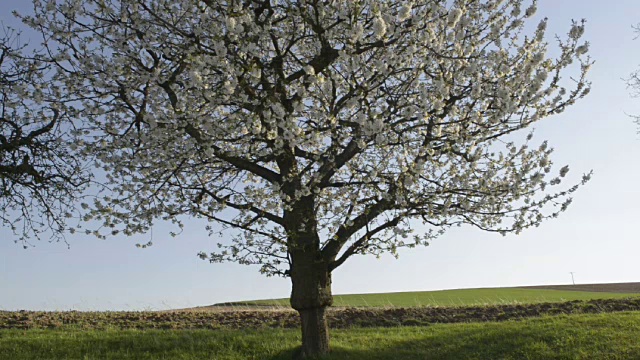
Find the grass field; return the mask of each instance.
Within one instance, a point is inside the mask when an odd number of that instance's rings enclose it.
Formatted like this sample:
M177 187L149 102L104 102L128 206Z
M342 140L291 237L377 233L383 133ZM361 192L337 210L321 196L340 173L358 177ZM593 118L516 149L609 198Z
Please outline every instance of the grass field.
M592 291L534 288L499 288L375 294L337 295L335 306L364 307L360 309L336 308L330 312L332 352L330 360L357 359L379 360L400 359L640 359L640 318L638 285L618 285L624 293L606 292L599 286L584 288ZM301 340L297 314L291 311L264 311L251 305L279 305L289 308L288 299L234 303L249 312L226 306L197 308L201 311L137 312L0 312L0 360L63 359L104 359L125 360L132 359L235 360L243 359L289 360ZM566 300L616 299L572 302Z
M487 288L483 289L473 289L451 290L416 292L407 292L372 294L334 295L334 306L371 307L405 307L428 306L447 306L492 305L521 303L525 304L549 302L558 302L574 300L625 298L633 296L640 296L639 294L557 290L513 288ZM290 306L289 299L271 299L269 300L262 300L228 303L235 306L250 305Z
M497 323L441 324L422 327L348 329L332 331L332 360L355 359L381 360L394 359L628 359L640 359L640 312L625 312L621 313L559 316ZM112 329L101 331L15 330L0 330L0 360L49 359L116 359L121 360L166 359L201 360L290 359L295 348L299 343L299 331L291 329L242 330L131 330Z

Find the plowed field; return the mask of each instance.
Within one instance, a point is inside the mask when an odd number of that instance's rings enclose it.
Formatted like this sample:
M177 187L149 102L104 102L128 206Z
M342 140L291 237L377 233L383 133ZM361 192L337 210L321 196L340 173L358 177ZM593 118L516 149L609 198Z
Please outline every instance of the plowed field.
M260 328L299 328L299 320L296 312L287 310L257 311L216 311L130 312L42 312L22 311L14 312L0 311L0 329L175 329ZM627 299L604 299L558 303L545 303L522 305L473 306L457 307L373 308L331 308L328 313L328 320L331 328L378 327L427 325L437 323L451 323L511 320L548 315L597 313L627 311L640 311L640 297Z
M640 283L636 282L637 283L621 283L599 284L589 284L567 285L558 285L536 286L520 287L524 289L545 289L552 290L575 291L598 292L621 293L640 293Z

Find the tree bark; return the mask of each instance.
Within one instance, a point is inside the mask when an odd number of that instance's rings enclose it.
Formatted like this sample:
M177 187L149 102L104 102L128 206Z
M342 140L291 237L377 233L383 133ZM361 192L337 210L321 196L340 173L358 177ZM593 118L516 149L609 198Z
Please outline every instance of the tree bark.
M326 306L317 308L299 310L301 320L302 332L302 345L297 356L298 359L305 359L325 355L329 353L329 336L328 327L325 315Z
M331 289L331 272L328 265L333 259L325 258L320 249L320 239L318 235L314 202L313 197L308 197L298 202L293 210L285 212L284 217L288 235L287 243L290 260L290 266L289 273L292 281L291 306L300 313L302 332L302 346L296 355L295 359L306 359L319 357L329 353L329 337L328 326L325 315L326 308L332 304L333 300Z
M298 311L300 315L302 331L302 346L296 355L296 359L307 359L325 355L329 353L329 335L328 326L325 315L326 309L334 301L331 292L331 276L326 262L322 261L318 251L308 251L299 253L293 252L291 272L292 285L291 306Z

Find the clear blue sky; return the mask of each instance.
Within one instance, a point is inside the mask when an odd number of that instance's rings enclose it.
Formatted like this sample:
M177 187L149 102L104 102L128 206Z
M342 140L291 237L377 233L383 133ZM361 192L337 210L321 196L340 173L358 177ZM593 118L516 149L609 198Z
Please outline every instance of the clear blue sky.
M592 94L559 116L542 120L536 128L536 140L548 139L556 150L554 160L557 165L570 164L572 178L577 182L581 174L594 169L594 179L575 194L573 205L558 218L521 234L504 237L465 227L453 230L435 241L427 248L401 251L399 261L387 255L379 260L372 257L358 257L351 259L334 273L333 293L379 292L570 283L570 271L575 272L576 283L640 281L640 148L638 128L625 113L640 113L640 99L630 98L623 78L640 65L640 39L635 41L631 25L640 22L640 2L636 0L540 0L538 15L549 17L549 35L568 32L571 19L588 19L586 37L591 43L591 55L596 61L590 76L593 84ZM103 242L92 237L70 236L71 249L60 243L38 242L36 247L25 250L13 243L13 235L0 228L0 309L10 310L23 309L58 310L120 309L127 310L172 308L203 305L226 301L261 298L288 297L290 288L288 279L266 278L260 275L257 268L230 264L210 264L197 258L196 252L211 249L218 239L208 238L200 222L189 223L183 234L176 238L167 237L168 226L159 223L154 229L154 247L139 250L133 245L149 239L117 237ZM6 10L17 9L28 12L31 3L25 0L0 0L0 19L7 24L17 24Z

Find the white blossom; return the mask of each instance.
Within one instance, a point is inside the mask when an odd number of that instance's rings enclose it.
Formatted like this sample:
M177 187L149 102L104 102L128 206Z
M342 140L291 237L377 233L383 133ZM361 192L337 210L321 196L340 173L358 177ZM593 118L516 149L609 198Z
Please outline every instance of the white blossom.
M372 28L375 36L379 39L383 38L387 31L387 25L383 18L379 16L378 16L373 20L373 24Z
M574 23L569 33L569 37L573 40L577 40L583 36L584 32L584 21L582 24Z
M531 17L534 16L537 11L537 4L535 3L533 3L530 7L529 6L525 12L525 16L527 17Z
M462 16L463 13L461 9L457 8L455 8L450 11L448 16L447 21L448 26L453 27L456 25Z
M405 4L401 6L398 12L398 20L400 21L404 21L410 18L411 16L411 10L412 4L410 3L405 3Z
M54 16L45 3L37 3L35 17L26 22L46 32L64 32L69 40L51 40L51 47L73 55L62 61L68 70L53 74L60 83L85 98L77 115L89 141L79 146L97 158L114 192L112 199L87 210L108 229L134 235L147 232L153 222L164 218L179 226L182 216L197 217L235 229L206 259L258 264L266 274L283 274L296 239L320 239L309 248L336 248L329 261L336 261L353 245L352 253L391 254L410 243L402 239L421 220L430 228L411 245L424 245L453 225L466 224L506 234L534 226L555 213L554 203L563 204L573 188L552 192L551 184L559 184L548 144L528 136L521 145L503 142L503 134L514 134L573 104L588 92L588 43L577 43L584 33L584 23L573 23L568 35L547 43L546 18L532 28L525 25L537 10L535 0L478 1L342 1L302 2L283 0L267 12L256 2L210 6L198 1L140 0L146 5L128 13L126 27L119 21L121 8L133 7L139 0L123 0L117 3L89 0L74 8L75 18ZM355 243L367 230L388 224L359 248ZM566 83L561 80L567 71L576 81ZM40 95L18 87L38 100ZM569 170L560 168L560 178Z
M589 49L589 43L587 42L582 45L578 46L576 49L576 54L579 55L583 55L587 53Z

